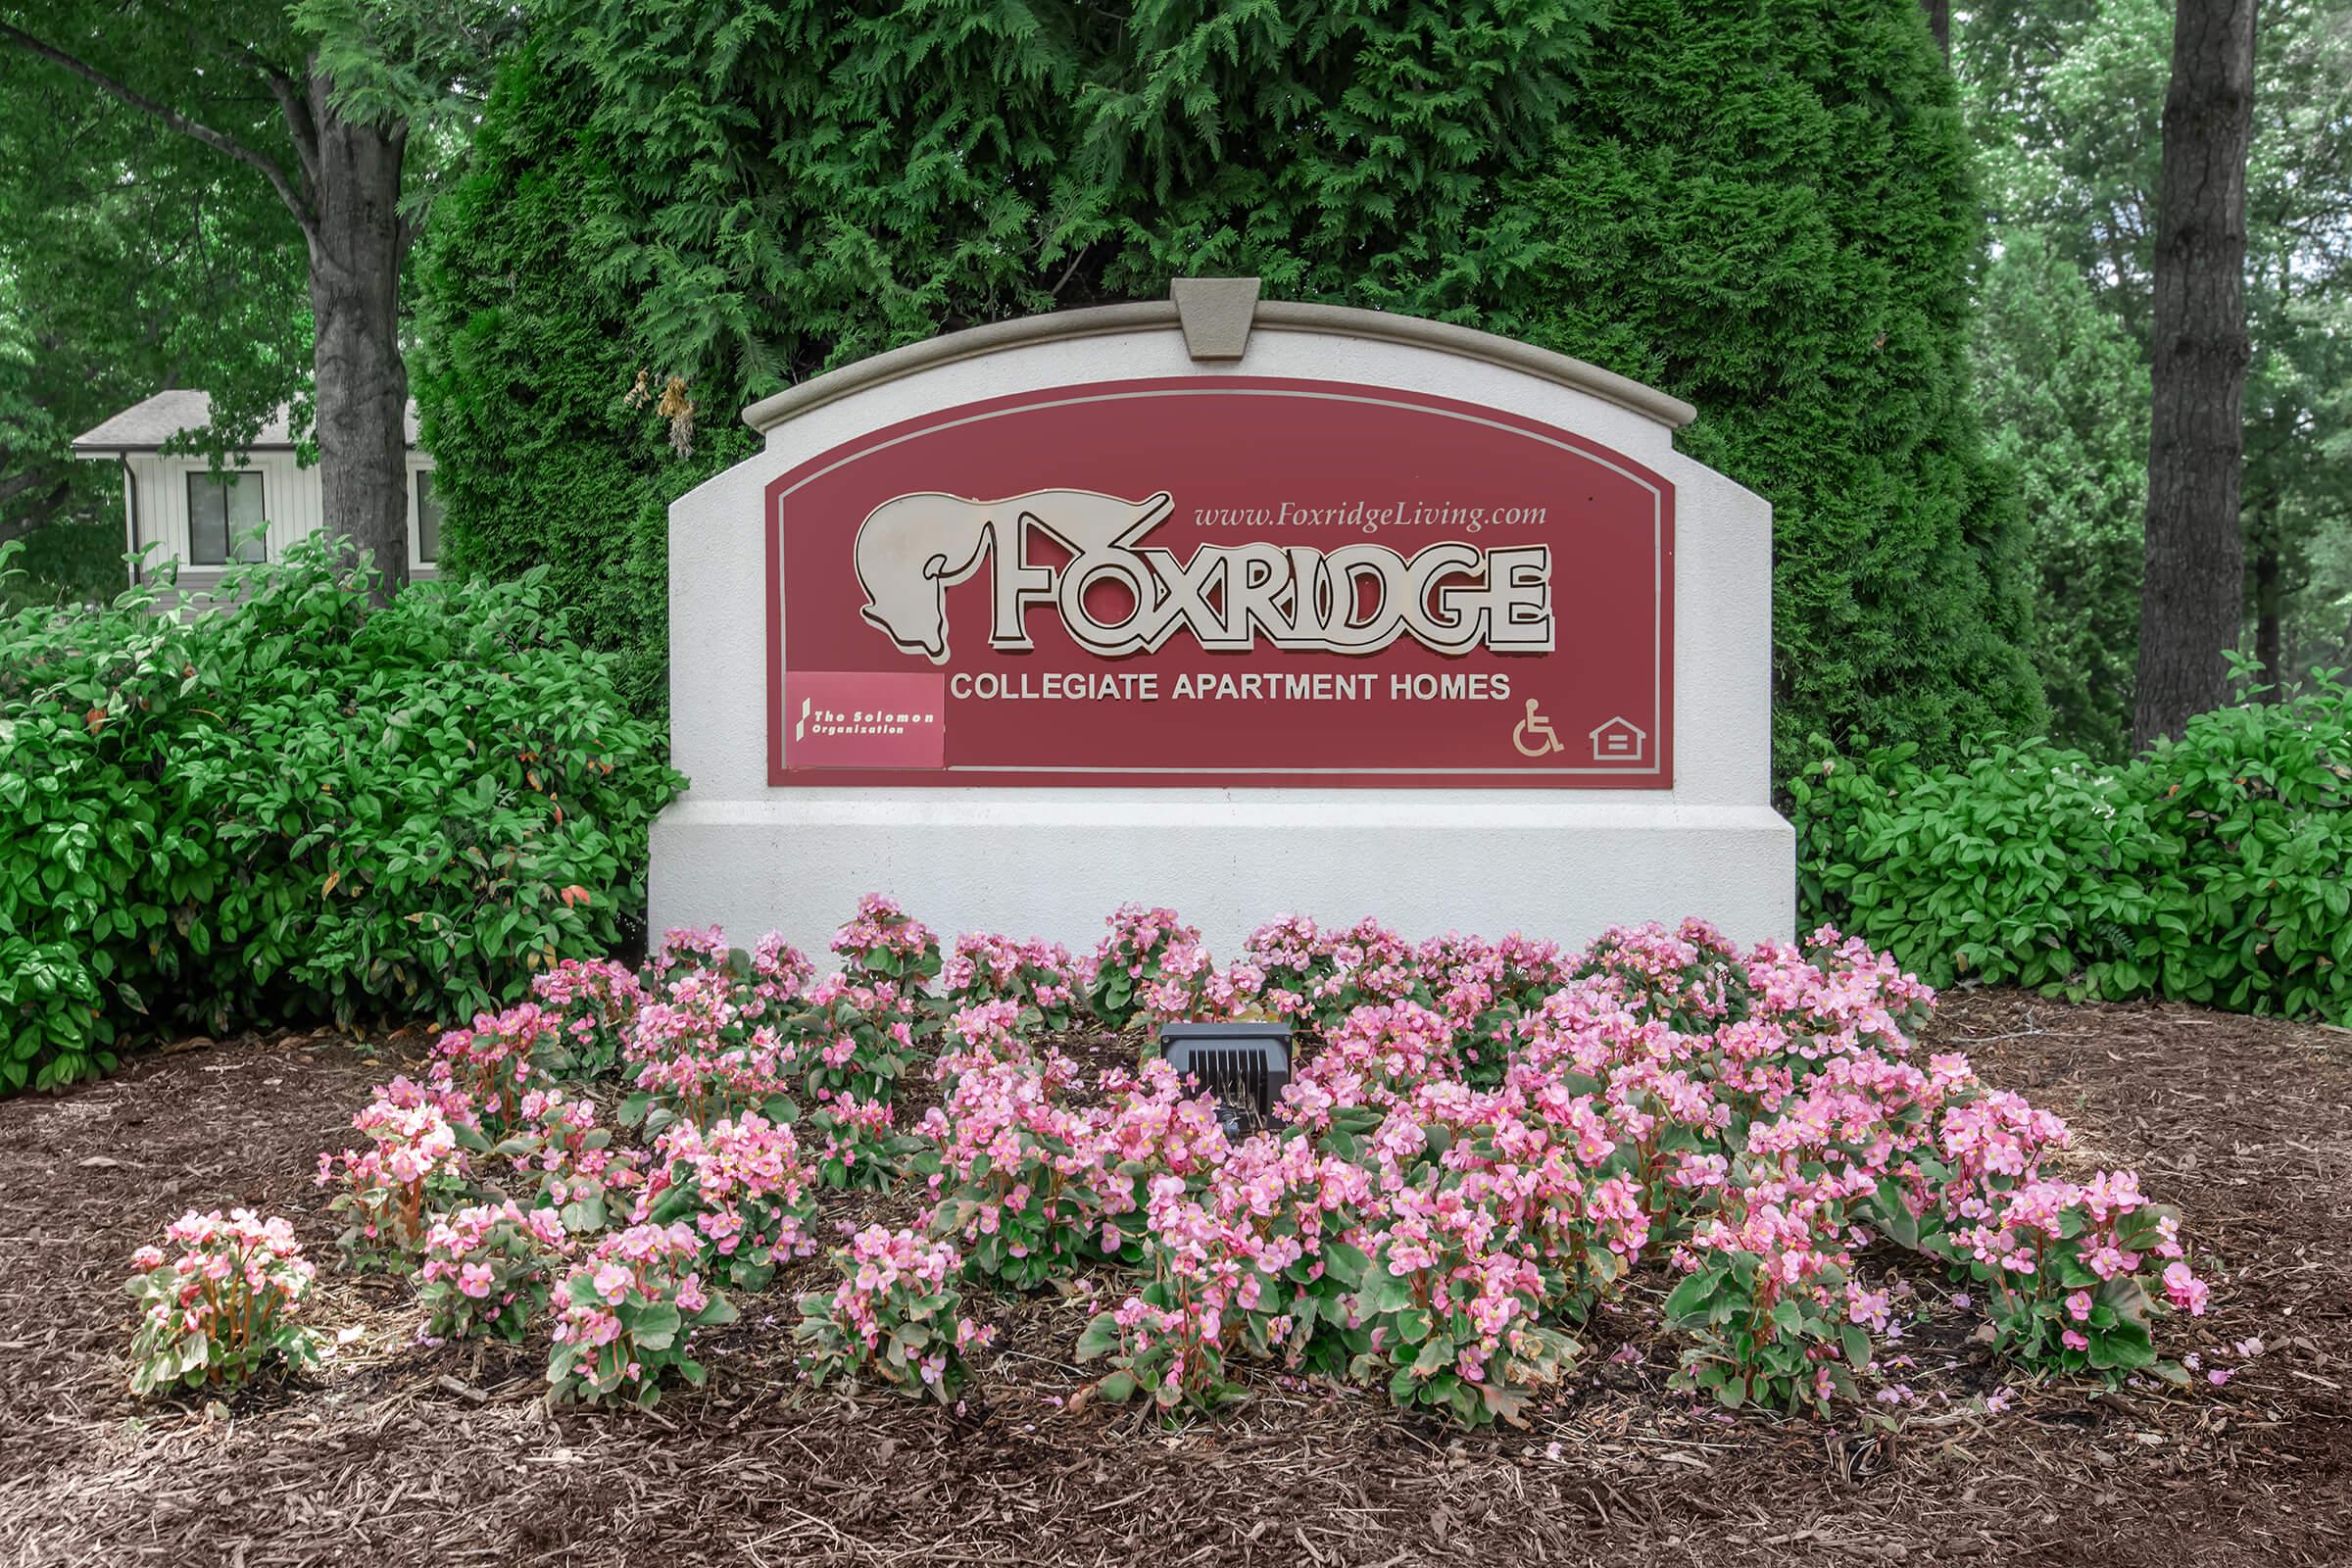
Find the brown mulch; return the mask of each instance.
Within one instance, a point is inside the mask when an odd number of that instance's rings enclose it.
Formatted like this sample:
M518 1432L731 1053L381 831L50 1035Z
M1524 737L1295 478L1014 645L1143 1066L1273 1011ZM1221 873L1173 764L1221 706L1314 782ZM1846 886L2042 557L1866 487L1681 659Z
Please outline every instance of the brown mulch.
M336 1232L311 1176L373 1083L421 1051L418 1038L353 1044L309 1035L188 1047L137 1059L114 1081L0 1108L0 1563L496 1563L1228 1564L1593 1563L2258 1565L2352 1564L2352 1034L2169 1006L2069 1004L1984 992L1948 999L1930 1036L2074 1123L2085 1165L2136 1165L2149 1192L2179 1203L2217 1305L2202 1321L2167 1320L2163 1346L2234 1375L2188 1391L2009 1383L2007 1409L1987 1415L1981 1396L2007 1378L1952 1318L1932 1315L1912 1336L1914 1401L1832 1422L1722 1416L1666 1390L1673 1355L1632 1311L1592 1325L1580 1377L1523 1432L1460 1434L1356 1395L1264 1375L1228 1419L1170 1432L1074 1396L1087 1381L1065 1358L1088 1306L1076 1298L989 1303L1004 1333L982 1364L988 1405L954 1416L872 1395L813 1394L792 1376L784 1345L795 1279L780 1280L710 1346L710 1392L676 1394L652 1414L547 1409L540 1352L418 1346L406 1287L377 1277L325 1276L317 1316L332 1351L318 1371L212 1401L141 1404L124 1391L127 1255L181 1208L244 1204L284 1212L322 1260ZM899 1212L908 1200L846 1200L843 1212ZM2242 1362L2230 1347L2259 1334L2264 1351Z

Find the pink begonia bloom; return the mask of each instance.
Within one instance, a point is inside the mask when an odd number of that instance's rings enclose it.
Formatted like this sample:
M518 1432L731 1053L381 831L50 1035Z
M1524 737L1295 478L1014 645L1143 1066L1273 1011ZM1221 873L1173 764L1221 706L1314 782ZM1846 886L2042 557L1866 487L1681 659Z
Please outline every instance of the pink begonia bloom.
M493 1272L486 1264L466 1263L460 1269L458 1283L461 1292L470 1298L480 1298L488 1296L493 1280Z
M596 1292L607 1303L617 1304L625 1298L635 1281L629 1271L616 1263L607 1263L594 1274L593 1281Z
M2090 1345L2088 1339L2071 1327L2063 1332L2062 1341L2068 1348L2079 1350L2086 1350Z
M2176 1261L2167 1265L2162 1277L2167 1296L2174 1305L2194 1316L2203 1314L2207 1307L2210 1292L2206 1283L2195 1277L2185 1262Z
M2226 1385L2234 1374L2232 1369L2216 1368L2206 1374L2207 1381L2213 1386L2218 1387Z

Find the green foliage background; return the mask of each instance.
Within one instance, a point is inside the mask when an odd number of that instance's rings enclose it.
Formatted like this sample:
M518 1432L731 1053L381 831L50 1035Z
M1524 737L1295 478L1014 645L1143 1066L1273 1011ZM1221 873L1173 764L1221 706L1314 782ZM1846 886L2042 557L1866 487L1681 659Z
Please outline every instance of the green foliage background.
M311 323L300 238L268 187L215 151L157 129L139 115L100 98L80 79L0 44L0 540L25 539L21 577L0 590L0 601L110 598L126 586L123 475L114 464L75 459L72 438L161 388L196 386L212 392L217 440L186 442L194 450L234 449L278 404L305 398Z
M1391 309L1523 336L1652 382L1702 409L1684 445L1776 505L1778 739L1817 730L1951 749L1969 733L2035 726L2042 702L2023 646L2031 593L2018 555L2018 514L1965 408L1963 360L1976 212L1955 94L1913 1L1480 0L1445 8L1399 0L1138 0L1116 6L956 0L889 15L804 0L539 0L530 41L500 74L466 172L436 208L423 270L415 387L449 507L449 564L500 575L545 562L644 713L663 704L666 502L751 449L734 416L746 402L823 368L947 329L1055 308L1162 294L1171 275L1259 273L1269 295ZM627 397L642 373L653 391L680 377L692 418Z
M2034 569L2034 661L2050 695L2052 740L2111 760L2127 753L2136 655L2142 523L2146 498L2154 207L2174 0L1981 0L1956 12L1954 59L1973 127L1989 237L1972 347L1983 412L1998 457L2019 475ZM2352 4L2344 0L2267 0L2260 19L2247 201L2247 318L2253 352L2245 397L2244 528L2248 561L2246 648L2271 660L2264 681L2286 693L2352 656Z

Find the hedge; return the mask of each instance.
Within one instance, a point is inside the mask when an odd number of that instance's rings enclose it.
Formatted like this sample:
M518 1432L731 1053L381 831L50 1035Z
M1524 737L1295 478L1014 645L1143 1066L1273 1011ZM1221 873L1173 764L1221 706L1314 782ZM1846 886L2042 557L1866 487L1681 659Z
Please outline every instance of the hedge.
M1967 980L2023 985L2072 999L2163 997L2249 1012L2305 1015L2352 1025L2352 689L2325 674L2291 701L2242 703L2192 718L2181 738L2119 766L2039 740L1987 747L1957 765L1923 765L1909 744L1852 757L1824 748L1788 785L1799 841L1800 901L1808 920L1826 920L1889 951L1936 986Z
M128 593L105 610L25 609L0 621L0 1091L57 1087L111 1069L123 1043L152 1032L317 1019L463 1014L519 996L532 973L565 956L601 956L641 933L648 824L683 781L666 766L660 729L625 711L608 656L584 651L568 630L543 571L501 582L416 585L382 609L314 542L279 564L235 569L223 588L238 604L185 620L153 612L154 588Z

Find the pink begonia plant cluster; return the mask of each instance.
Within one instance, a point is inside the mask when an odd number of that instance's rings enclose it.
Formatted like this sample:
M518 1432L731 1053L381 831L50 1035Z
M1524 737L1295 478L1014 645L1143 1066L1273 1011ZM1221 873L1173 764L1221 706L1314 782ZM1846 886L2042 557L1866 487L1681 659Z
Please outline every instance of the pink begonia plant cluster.
M467 1205L435 1220L428 1231L416 1279L418 1298L427 1313L419 1337L432 1342L489 1334L518 1344L550 1304L552 1268L572 1252L571 1239L555 1209L523 1208L508 1199L497 1203Z
M906 914L894 901L877 894L863 895L856 914L838 931L831 950L843 960L844 972L853 981L900 982L915 989L939 973L943 965L938 941L931 929Z
M910 1231L864 1230L835 1255L841 1284L804 1297L803 1342L813 1372L866 1375L943 1399L967 1387L982 1335L955 1281L1109 1291L1077 1352L1105 1364L1099 1396L1211 1409L1234 1396L1239 1359L1362 1383L1469 1423L1511 1418L1574 1369L1584 1323L1641 1269L1667 1276L1663 1323L1682 1348L1681 1381L1728 1405L1818 1406L1891 1389L1872 1361L1926 1306L1891 1259L1906 1253L1969 1285L2002 1351L2030 1367L2106 1376L2184 1375L2155 1356L2154 1313L2205 1310L2208 1288L2187 1265L2176 1216L2146 1200L2131 1173L2076 1170L2063 1122L1911 1043L1933 996L1886 957L1830 933L1739 954L1703 923L1611 931L1581 952L1518 938L1405 941L1371 920L1329 931L1298 917L1269 923L1222 967L1171 910L1122 907L1089 962L1047 945L966 934L949 949L886 899L868 897L833 944L844 968L826 977L774 937L740 955L714 930L670 933L641 976L586 964L541 975L532 1000L444 1039L429 1085L394 1080L355 1119L371 1147L321 1160L361 1245L412 1255L434 1234L432 1289L473 1303L499 1297L501 1327L530 1301L529 1269L571 1262L556 1294L555 1387L565 1397L649 1399L698 1325L732 1313L706 1280L750 1290L821 1245L827 1188L922 1180L929 1209ZM1076 1021L1254 1016L1290 1020L1300 1054L1272 1128L1230 1136L1215 1104L1155 1058L1088 1078L1056 1045L1057 1008ZM898 1093L926 1068L940 1102L906 1125ZM488 1312L443 1314L453 1332L484 1332Z
M897 1131L897 1110L888 1099L862 1099L846 1091L821 1095L805 1119L813 1145L812 1165L824 1187L887 1190L901 1175L902 1157L913 1145Z
M166 1227L164 1247L144 1246L133 1254L134 1275L127 1288L140 1309L130 1351L132 1391L140 1395L241 1383L270 1361L298 1367L317 1360L316 1339L300 1320L301 1307L316 1276L287 1221L239 1208L227 1214L188 1212Z
M1086 995L1093 1016L1113 1029L1123 1028L1132 1018L1149 1010L1158 1017L1184 1016L1209 978L1211 964L1198 929L1182 922L1173 910L1127 904L1108 916L1109 929L1094 953Z
M521 1100L517 1128L489 1151L536 1204L555 1210L568 1231L599 1231L632 1204L631 1195L643 1187L647 1154L638 1149L615 1145L613 1130L603 1124L596 1103L575 1088L531 1089Z
M648 997L636 974L625 965L608 959L584 960L566 958L532 980L532 996L557 1022L558 1075L569 1078L596 1078L615 1069L620 1058L624 1029Z
M1073 1101L1081 1076L1072 1060L1052 1049L1033 1053L1019 1031L1021 1015L1008 1001L969 1006L952 1015L946 1033L950 1048L936 1062L933 1075L948 1087L944 1102L927 1112L919 1132L928 1145L912 1167L927 1178L934 1200L933 1231L959 1239L969 1271L1030 1289L1086 1261L1138 1259L1150 1177L1157 1171L1200 1177L1229 1152L1213 1103L1191 1094L1164 1061L1147 1060L1135 1074L1113 1071L1097 1080L1088 1105Z
M1074 1023L1081 1002L1075 965L1066 947L1035 940L1019 943L990 934L968 933L957 937L943 963L939 978L947 1007L955 1011L1001 1000L1035 1015L1047 1029L1065 1030Z
M816 1174L804 1157L793 1130L748 1110L737 1117L720 1119L706 1131L689 1121L672 1124L657 1139L655 1168L632 1217L635 1222L691 1222L716 1266L736 1288L762 1289L781 1260L814 1254Z
M689 968L661 987L626 1026L622 1074L636 1090L624 1114L655 1129L674 1118L701 1123L747 1109L763 1108L797 1089L799 1043L779 1028L783 1005L737 983L724 969Z
M444 1097L461 1098L471 1110L473 1124L487 1136L500 1136L522 1120L522 1099L547 1077L539 1060L545 1044L558 1030L559 1020L534 1000L496 1014L477 1014L468 1029L447 1031L436 1043L430 1073L432 1088Z
M872 1225L859 1230L832 1257L841 1282L830 1292L810 1292L800 1298L802 1317L795 1334L808 1377L817 1386L838 1375L865 1373L909 1396L955 1404L973 1376L965 1353L992 1343L995 1330L963 1314L956 1282L962 1260L954 1245L925 1239L913 1231Z
M700 1274L705 1246L694 1230L684 1225L643 1223L605 1238L568 1271L559 1290L549 1380L558 1400L626 1399L649 1409L659 1400L662 1375L671 1369L692 1386L705 1380L705 1369L685 1352L693 1329L733 1321L737 1312L724 1298L707 1291Z
M422 1246L426 1230L443 1198L460 1190L469 1163L449 1113L454 1107L463 1122L472 1118L463 1100L398 1076L378 1089L351 1124L368 1140L367 1147L319 1153L317 1184L337 1189L330 1209L350 1217L341 1245L347 1260L358 1266L409 1267Z
M885 1100L894 1095L898 1082L915 1067L923 1052L922 1037L931 1027L919 982L882 978L865 984L841 974L812 982L804 997L805 1022L798 1031L797 1059L805 1070L808 1093L819 1102L844 1094L862 1100Z
M1154 1180L1145 1249L1150 1285L1090 1327L1080 1353L1112 1358L1103 1392L1207 1404L1223 1396L1222 1358L1240 1344L1387 1384L1399 1402L1435 1404L1467 1421L1513 1415L1525 1392L1559 1377L1574 1350L1563 1335L1649 1257L1682 1272L1666 1317L1688 1346L1682 1377L1725 1403L1822 1404L1854 1389L1878 1336L1897 1333L1886 1295L1856 1281L1853 1247L1878 1236L1955 1267L1986 1287L1996 1342L2027 1364L2108 1375L2179 1371L2156 1360L2148 1320L2157 1297L2191 1314L2205 1309L2206 1289L2181 1258L2177 1219L2111 1173L2077 1185L2041 1168L2065 1143L2063 1123L1983 1084L1956 1055L1916 1063L1908 1033L1933 997L1884 957L1825 931L1803 948L1770 944L1741 958L1703 925L1612 932L1580 956L1526 942L1403 944L1361 925L1328 941L1301 920L1261 930L1244 958L1203 990L1220 1009L1251 1004L1328 1031L1286 1094L1286 1133L1367 1172L1374 1190L1311 1260L1264 1259L1219 1226L1224 1167L1182 1191ZM1259 1327L1273 1287L1290 1319ZM1334 1021L1315 1014L1335 997L1353 1004Z

